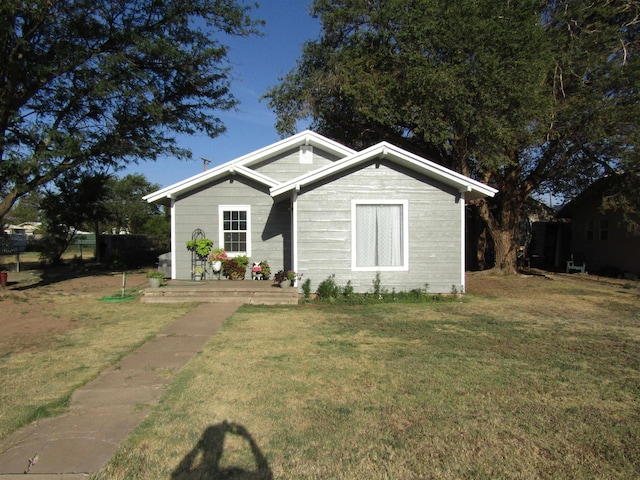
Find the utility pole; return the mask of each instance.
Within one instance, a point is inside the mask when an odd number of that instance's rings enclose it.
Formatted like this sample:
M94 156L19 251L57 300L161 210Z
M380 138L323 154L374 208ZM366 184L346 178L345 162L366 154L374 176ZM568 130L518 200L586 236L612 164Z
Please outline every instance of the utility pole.
M207 165L211 163L211 160L209 160L203 157L201 157L201 158L203 162L203 171L206 171L207 169Z

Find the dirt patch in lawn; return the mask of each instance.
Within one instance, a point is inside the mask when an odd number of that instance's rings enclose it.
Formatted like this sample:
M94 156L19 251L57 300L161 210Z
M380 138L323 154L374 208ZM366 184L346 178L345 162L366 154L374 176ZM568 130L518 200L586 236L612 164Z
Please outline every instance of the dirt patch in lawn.
M70 319L52 312L59 299L64 298L77 306L99 301L102 297L120 292L122 288L122 273L99 273L64 271L52 272L29 271L25 272L9 272L7 288L0 288L0 356L28 351L37 351L55 342L55 336L77 328L77 324ZM146 272L127 273L126 282L127 290L146 287Z

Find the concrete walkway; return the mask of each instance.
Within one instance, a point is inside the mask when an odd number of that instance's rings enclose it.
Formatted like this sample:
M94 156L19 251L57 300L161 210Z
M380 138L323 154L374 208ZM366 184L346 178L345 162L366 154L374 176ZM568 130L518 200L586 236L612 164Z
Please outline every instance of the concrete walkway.
M199 351L212 334L216 333L224 322L242 304L201 304L188 314L168 327L154 339L122 359L118 364L102 372L97 379L72 394L70 412L58 417L42 420L11 435L0 443L0 480L25 479L25 473L34 478L45 480L83 479L100 470L112 456L119 445L142 420L152 406L156 404L166 385L171 382L173 375Z

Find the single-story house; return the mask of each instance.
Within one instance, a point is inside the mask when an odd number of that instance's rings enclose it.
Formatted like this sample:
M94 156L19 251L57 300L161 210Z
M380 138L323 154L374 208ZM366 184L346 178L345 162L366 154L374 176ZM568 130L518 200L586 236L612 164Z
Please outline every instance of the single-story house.
M313 288L332 275L336 283L343 286L350 282L356 292L371 291L377 275L382 288L399 291L428 287L429 292L444 293L465 287L465 201L496 195L497 190L384 141L362 151L356 151L311 131L307 130L147 195L143 199L168 205L171 212L171 277L175 279L191 279L192 256L185 246L196 230L203 231L216 247L222 246L230 255L247 255L251 262L268 261L272 271L293 270L305 280L310 278Z
M570 219L570 252L567 256L566 261L572 254L576 262L586 264L586 271L591 273L609 276L623 276L631 278L640 277L640 236L630 232L624 221L622 211L615 209L602 209L603 198L610 194L611 187L617 179L613 176L608 176L596 181L578 196L560 209L557 214L558 218ZM636 222L640 223L640 218L635 218Z

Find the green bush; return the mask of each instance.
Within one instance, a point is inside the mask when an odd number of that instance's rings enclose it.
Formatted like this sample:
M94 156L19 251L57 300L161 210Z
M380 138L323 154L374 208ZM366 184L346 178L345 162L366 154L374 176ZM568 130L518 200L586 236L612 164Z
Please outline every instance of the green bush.
M335 283L335 275L331 275L320 283L316 292L320 299L328 299L337 298L340 294L340 290L339 286Z

